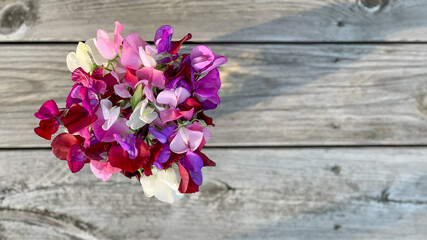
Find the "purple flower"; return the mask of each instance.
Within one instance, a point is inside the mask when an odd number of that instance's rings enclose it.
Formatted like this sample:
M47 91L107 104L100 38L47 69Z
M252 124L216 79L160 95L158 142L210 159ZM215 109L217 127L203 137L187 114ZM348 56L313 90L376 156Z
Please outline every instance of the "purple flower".
M150 126L149 129L150 133L155 137L157 138L157 140L163 144L165 144L168 140L169 137L173 134L177 127L176 126L172 126L166 127L159 132L155 127Z
M227 62L227 58L224 57L219 55L214 54L208 47L201 45L193 48L190 54L190 57L191 65L195 70L201 74L207 73L208 72L220 65L224 64Z
M116 140L120 145L128 154L130 159L135 159L138 155L138 151L136 147L135 146L136 141L135 140L135 136L132 134L130 134L121 139L120 135L114 134L113 134Z
M169 52L169 51L171 47L171 41L173 33L173 29L172 27L168 25L163 25L165 26L162 26L156 31L154 41L156 46L157 46L159 54L163 52Z
M215 109L220 103L220 99L218 95L218 91L221 86L221 82L218 69L214 69L205 76L199 80L194 83L194 91L193 95L197 97L197 98L202 104L204 110Z

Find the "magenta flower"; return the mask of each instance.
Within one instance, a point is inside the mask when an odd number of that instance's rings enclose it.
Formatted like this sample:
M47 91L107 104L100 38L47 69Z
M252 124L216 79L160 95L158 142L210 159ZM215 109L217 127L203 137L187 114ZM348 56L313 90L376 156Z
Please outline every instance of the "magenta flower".
M219 55L214 54L208 47L201 45L193 48L190 55L191 66L198 72L201 74L207 73L208 72L220 65L224 64L227 62L227 58L224 57Z
M129 131L129 127L126 124L126 119L121 117L117 117L114 121L110 121L110 116L104 116L107 118L104 118L103 110L99 109L98 110L95 115L99 118L92 124L94 134L95 134L96 138L103 142L111 142L115 141L114 133L120 136L126 135L125 134ZM109 121L109 123L105 125L104 124ZM108 128L104 127L108 126Z
M108 59L112 59L116 56L120 49L123 39L121 35L122 29L123 31L123 27L117 20L115 23L114 37L113 42L110 38L110 34L103 30L102 29L98 30L97 35L97 40L96 45L99 52L104 58Z
M194 83L194 91L193 96L197 97L198 101L202 103L204 111L205 110L215 109L220 103L220 99L218 95L218 91L221 87L221 83L218 69L214 69L205 76L199 80Z
M95 109L99 103L98 93L105 94L107 87L106 83L104 81L95 79L81 68L78 68L72 72L72 80L77 83L73 87L67 98L66 103L66 107L70 108L72 104L81 103L86 109L90 115L93 115Z
M64 111L59 111L58 107L54 100L48 100L50 101L46 101L34 115L37 118L41 120L38 128L37 126L34 130L36 134L45 139L50 140L52 135L57 132L57 131L59 127L59 120L61 117Z

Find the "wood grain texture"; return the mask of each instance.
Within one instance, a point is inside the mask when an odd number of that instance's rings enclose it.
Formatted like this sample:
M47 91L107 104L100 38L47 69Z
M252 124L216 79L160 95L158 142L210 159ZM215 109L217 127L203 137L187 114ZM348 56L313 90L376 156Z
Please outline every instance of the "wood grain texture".
M216 124L209 146L255 146L310 145L331 145L427 144L427 50L425 45L370 45L288 45L276 44L268 45L234 44L229 45L209 44L216 53L228 56L229 62L220 69L223 83L220 93L222 100L221 106L209 114L214 117ZM63 107L68 93L73 83L65 64L66 53L74 49L75 45L43 45L0 45L0 136L0 147L48 147L49 143L35 135L32 130L39 122L32 116L45 100L54 99Z
M258 1L236 0L230 1L212 0L171 1L159 0L122 1L118 0L108 1L97 0L93 1L50 0L40 1L18 0L6 0L0 2L0 41L79 41L94 37L99 28L112 31L114 21L119 20L125 27L124 33L139 32L145 39L152 40L156 29L163 24L174 25L177 39L188 32L192 33L195 41L334 41L427 41L427 21L425 17L427 6L423 0L307 0L302 2L298 0L266 0Z
M0 235L2 239L59 239L104 239L308 239L425 239L427 232L427 163L425 159L427 148L360 148L268 149L206 149L206 154L217 162L217 167L204 169L204 184L201 192L186 197L173 205L162 203L145 197L137 180L131 181L119 174L104 182L94 177L87 166L77 174L70 174L66 162L55 159L49 150L14 151L0 151Z

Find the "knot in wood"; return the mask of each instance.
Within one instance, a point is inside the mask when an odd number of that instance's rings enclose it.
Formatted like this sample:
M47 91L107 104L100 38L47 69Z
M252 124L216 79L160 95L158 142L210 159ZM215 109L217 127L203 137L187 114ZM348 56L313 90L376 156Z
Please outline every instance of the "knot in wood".
M358 5L362 7L364 9L370 12L378 12L380 11L388 4L389 0L358 0Z
M30 7L23 5L25 4L19 3L15 3L17 4L13 4L5 6L0 12L0 33L3 34L9 34L15 32L29 19L30 19Z

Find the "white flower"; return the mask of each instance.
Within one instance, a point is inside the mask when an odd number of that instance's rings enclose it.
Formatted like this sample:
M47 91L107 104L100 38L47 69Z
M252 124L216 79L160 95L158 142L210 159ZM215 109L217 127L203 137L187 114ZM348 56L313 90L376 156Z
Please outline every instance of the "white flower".
M156 48L149 45L148 44L145 48L145 50L143 47L139 47L139 53L141 61L145 68L146 67L156 67L157 63L156 64L156 60L158 60L159 56L157 53L157 49Z
M141 101L140 101L135 108L129 119L126 123L132 130L136 130L142 127L146 124L150 124L153 120L157 118L158 114L154 112L154 108L148 106L148 101L149 100L145 99Z
M114 123L118 118L120 113L120 108L116 106L113 107L113 106L111 101L107 99L102 99L100 103L103 115L103 117L105 121L103 125L102 126L103 130L107 131Z
M70 52L67 56L66 60L68 69L72 72L76 69L80 67L85 71L89 73L92 69L95 64L100 66L107 63L107 59L106 59L101 55L96 47L95 38L86 41L86 43L79 42L75 52Z
M157 169L155 166L152 170L153 175L148 176L148 177L143 174L140 179L140 183L141 183L145 196L150 197L155 196L158 200L169 203L172 203L182 198L183 194L178 191L179 185L176 175L173 169L171 168L164 170Z

